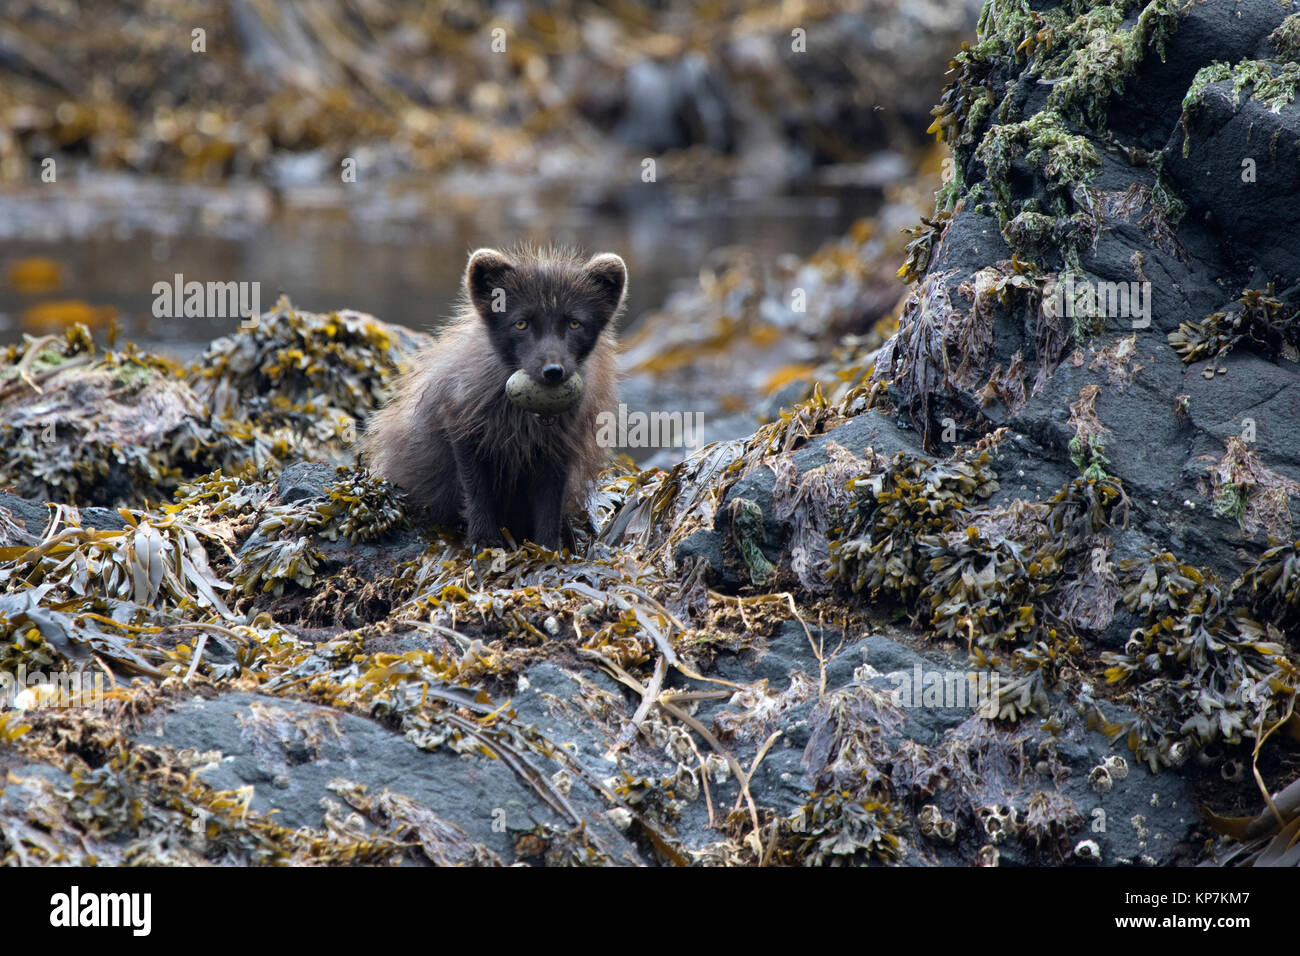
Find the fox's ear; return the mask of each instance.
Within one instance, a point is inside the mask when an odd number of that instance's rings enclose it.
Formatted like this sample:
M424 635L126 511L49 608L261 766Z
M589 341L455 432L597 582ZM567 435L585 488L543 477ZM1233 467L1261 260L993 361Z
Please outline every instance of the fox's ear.
M467 293L477 312L485 319L505 311L506 307L503 283L507 275L516 267L502 252L488 248L480 248L472 253L468 262L465 279Z
M611 253L601 253L591 258L584 266L584 272L591 280L601 309L606 319L612 317L621 306L626 293L627 281L627 270L624 262L618 255Z

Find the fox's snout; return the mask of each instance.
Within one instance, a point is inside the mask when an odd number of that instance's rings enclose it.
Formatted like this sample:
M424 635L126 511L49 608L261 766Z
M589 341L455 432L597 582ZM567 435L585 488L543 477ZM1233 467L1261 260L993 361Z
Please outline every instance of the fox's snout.
M531 348L526 344L522 349L521 366L534 381L548 385L558 385L566 381L579 368L579 359L566 344L563 340L548 337L531 344Z

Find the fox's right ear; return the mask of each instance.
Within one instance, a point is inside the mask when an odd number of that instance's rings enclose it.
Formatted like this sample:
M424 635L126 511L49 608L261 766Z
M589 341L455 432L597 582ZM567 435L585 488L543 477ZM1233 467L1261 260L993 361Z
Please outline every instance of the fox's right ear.
M495 314L500 314L506 311L504 280L515 267L505 255L497 250L488 248L480 248L471 254L467 267L465 281L470 300L481 317L488 320Z

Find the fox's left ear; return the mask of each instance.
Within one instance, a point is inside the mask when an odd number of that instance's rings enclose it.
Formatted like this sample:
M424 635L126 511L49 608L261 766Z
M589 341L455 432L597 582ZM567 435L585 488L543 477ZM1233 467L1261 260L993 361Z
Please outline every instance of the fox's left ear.
M623 303L627 285L627 272L625 264L621 257L612 253L602 253L592 257L584 266L584 273L590 278L595 289L598 301L606 319L615 315Z

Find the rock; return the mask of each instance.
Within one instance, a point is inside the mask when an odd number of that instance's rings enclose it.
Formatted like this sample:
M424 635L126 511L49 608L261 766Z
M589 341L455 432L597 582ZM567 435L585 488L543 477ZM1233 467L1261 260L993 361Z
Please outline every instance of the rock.
M522 368L511 375L506 384L506 396L513 403L523 409L543 415L557 414L573 408L581 399L584 388L582 376L575 372L561 384L552 386L534 381Z
M334 483L336 476L334 468L328 464L317 462L295 462L285 467L276 480L276 488L279 499L286 504L325 494L328 487Z
M228 694L211 701L193 700L170 712L157 714L136 733L138 743L181 750L191 748L214 757L198 774L205 783L221 791L253 787L252 809L265 813L273 812L283 826L322 828L327 803L334 799L336 780L361 785L371 794L387 790L403 795L464 832L467 837L508 861L514 858L513 837L540 825L560 826L558 815L528 792L504 762L478 757L469 759L474 769L465 768L466 758L447 752L426 752L374 721L293 700L249 694Z

